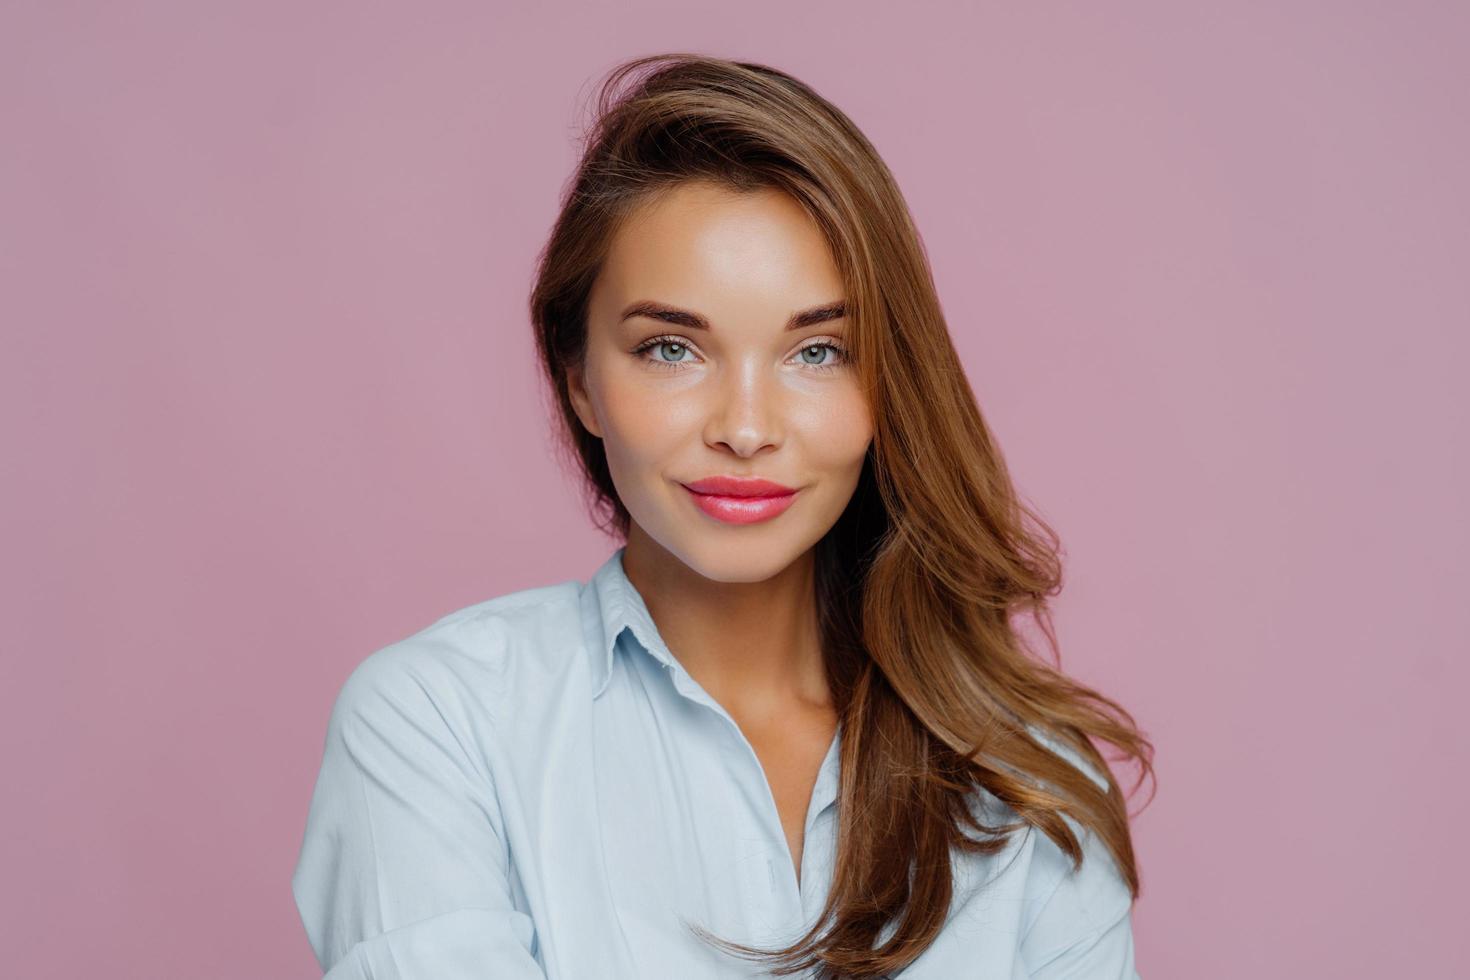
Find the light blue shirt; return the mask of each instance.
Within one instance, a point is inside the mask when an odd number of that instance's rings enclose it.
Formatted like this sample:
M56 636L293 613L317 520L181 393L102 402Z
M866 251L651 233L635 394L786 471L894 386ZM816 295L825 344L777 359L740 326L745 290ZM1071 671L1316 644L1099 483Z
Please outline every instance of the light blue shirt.
M590 578L510 593L467 607L365 657L347 677L333 705L292 889L311 946L329 980L708 980L771 976L757 964L722 952L683 928L686 918L727 939L768 947L794 940L817 919L832 879L841 727L827 751L807 810L799 884L771 790L756 753L728 712L689 675L663 642L642 598L626 577L619 547ZM1129 892L1101 841L1073 823L1084 844L1085 862L1078 873L1049 837L1026 827L996 856L954 854L955 898L941 935L900 976L908 980L1134 980ZM990 820L1014 818L1014 813L981 789L976 798ZM1062 754L1099 783L1102 778L1067 751Z

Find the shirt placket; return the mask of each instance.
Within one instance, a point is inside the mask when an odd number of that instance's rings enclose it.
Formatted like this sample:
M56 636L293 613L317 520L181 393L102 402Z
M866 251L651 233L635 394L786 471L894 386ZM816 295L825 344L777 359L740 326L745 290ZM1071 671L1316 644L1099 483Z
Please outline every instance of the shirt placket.
M724 740L760 788L759 822L763 847L765 890L771 901L763 916L768 930L795 938L815 916L826 896L826 883L822 879L827 867L828 836L835 783L836 739L826 758L813 790L805 820L801 877L799 882L773 794L758 755L731 715L675 660L657 656L678 694L713 713L718 718Z

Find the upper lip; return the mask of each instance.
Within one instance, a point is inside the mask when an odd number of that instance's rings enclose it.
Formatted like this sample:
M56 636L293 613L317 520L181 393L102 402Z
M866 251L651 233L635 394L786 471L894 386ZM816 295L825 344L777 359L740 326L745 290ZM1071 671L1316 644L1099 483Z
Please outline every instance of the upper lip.
M735 497L767 497L788 495L794 493L795 489L767 480L751 477L717 475L684 484L688 489L701 494Z

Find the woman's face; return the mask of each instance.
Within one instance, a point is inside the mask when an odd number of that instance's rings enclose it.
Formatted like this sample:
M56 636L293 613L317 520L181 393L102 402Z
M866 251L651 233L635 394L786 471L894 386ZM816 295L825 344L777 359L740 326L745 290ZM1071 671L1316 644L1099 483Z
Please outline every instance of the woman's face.
M855 490L872 435L871 412L846 355L845 317L831 307L844 301L841 278L820 230L794 199L776 189L739 193L704 181L679 184L643 205L620 229L590 294L586 362L571 378L570 395L583 426L603 440L613 483L637 527L702 575L718 581L762 581L780 572L813 546L837 521ZM699 485L715 477L760 478L795 491L764 500L731 497L751 489ZM690 485L722 493L691 493Z

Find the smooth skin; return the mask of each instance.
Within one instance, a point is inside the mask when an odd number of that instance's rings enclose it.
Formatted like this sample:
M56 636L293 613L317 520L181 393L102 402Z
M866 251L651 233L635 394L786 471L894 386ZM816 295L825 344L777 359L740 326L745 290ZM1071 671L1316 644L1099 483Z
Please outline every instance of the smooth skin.
M819 228L793 198L773 188L741 193L706 182L685 182L647 202L620 227L590 295L586 362L570 377L570 396L582 425L603 440L613 482L632 519L623 563L630 580L642 594L666 644L690 675L731 714L755 749L771 787L799 876L805 816L820 765L838 720L822 667L814 586L814 546L837 521L857 486L873 431L871 411L846 356L845 317L787 330L793 314L843 301L843 281ZM749 525L727 524L699 510L681 484L714 475L756 476L800 489L793 505L772 519ZM632 305L649 302L699 315L709 328L624 312Z

